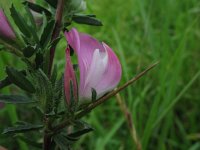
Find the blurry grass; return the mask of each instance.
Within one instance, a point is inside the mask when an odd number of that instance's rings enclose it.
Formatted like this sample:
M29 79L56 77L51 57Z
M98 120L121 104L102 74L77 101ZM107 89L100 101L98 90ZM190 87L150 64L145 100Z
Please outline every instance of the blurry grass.
M200 132L199 120L200 97L199 91L200 87L200 80L199 76L200 66L199 60L200 54L200 47L199 43L200 37L200 4L199 0L183 0L179 1L169 0L129 0L125 1L121 0L87 0L88 6L88 13L92 13L96 14L98 18L102 20L104 25L103 27L92 27L77 25L75 26L81 31L88 32L99 39L106 42L115 50L121 61L123 68L123 76L120 85L141 71L150 64L158 60L160 61L160 65L144 77L134 85L120 93L131 111L138 135L141 140L143 149L151 150L168 150L172 149L181 150L196 150L200 149L200 137L187 138L193 135L198 135ZM95 149L99 150L108 149L134 149L134 144L132 141L130 133L123 115L114 97L113 99L99 107L89 115L86 119L95 128L94 132L83 138L76 144L75 149ZM64 60L63 56L64 46L61 44L57 50L57 55L60 71L63 71ZM18 0L13 0L16 4L20 7ZM1 71L3 65L0 58Z

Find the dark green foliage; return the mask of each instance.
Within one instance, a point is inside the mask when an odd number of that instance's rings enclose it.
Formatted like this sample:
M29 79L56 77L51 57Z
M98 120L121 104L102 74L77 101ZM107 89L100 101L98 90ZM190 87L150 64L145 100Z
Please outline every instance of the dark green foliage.
M26 45L28 46L23 49L23 53L25 57L30 58L32 55L33 57L33 55L36 51L35 47L28 45Z
M82 129L70 134L68 134L68 138L75 140L75 139L78 140L81 136L90 132L94 130L91 128L84 128L86 129Z
M6 72L10 81L22 89L28 92L33 93L35 92L35 89L32 83L26 78L24 74L19 71L18 71L12 67L6 67Z
M6 78L0 81L0 89L1 89L11 84L11 83L8 77L6 77Z
M100 21L93 16L83 15L79 15L77 14L73 16L72 19L74 22L81 24L91 25L96 26L101 26L104 25L100 22L102 21Z
M56 8L57 4L57 0L44 0L54 8Z
M31 33L30 32L29 27L26 22L22 17L17 11L14 6L13 4L10 10L11 11L11 15L15 23L19 29L24 35L25 37L29 37L30 38L31 37Z
M36 67L38 70L39 66L40 68L44 60L44 57L41 51L40 51L36 54L35 61Z
M15 127L9 127L5 129L4 130L2 134L11 134L22 133L32 131L39 130L44 127L42 126L44 125L35 125L28 123L22 123L22 124L14 126Z
M51 16L51 12L46 9L43 7L34 3L33 3L26 1L22 3L25 5L26 5L32 10L38 13L41 13L41 15L44 11L45 15L50 16Z
M54 104L53 101L53 97L54 99L53 94L54 94L53 89L51 82L46 75L40 68L39 70L35 72L34 77L36 85L36 94L38 99L42 105L43 108L46 114L51 113L53 109Z
M50 20L52 21L49 21L44 29L44 30L41 36L40 42L41 46L45 48L50 41L50 40L52 36L51 37L55 23L55 20Z
M26 96L16 95L0 95L0 102L6 103L17 104L22 104L33 103L37 101L33 100L30 98Z

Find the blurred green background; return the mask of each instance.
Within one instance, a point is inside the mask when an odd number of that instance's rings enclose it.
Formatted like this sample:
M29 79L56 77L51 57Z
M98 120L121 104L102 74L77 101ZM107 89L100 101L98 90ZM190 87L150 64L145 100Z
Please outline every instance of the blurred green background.
M111 150L115 149L124 150L136 149L134 139L124 114L120 108L119 99L127 105L127 110L131 111L131 115L137 134L137 143L141 143L144 150L200 150L200 61L200 0L105 0L87 0L87 12L95 14L103 22L104 26L100 27L94 27L74 24L80 31L89 33L100 40L109 44L117 54L122 64L123 71L123 75L120 86L153 63L160 60L160 64L141 79L120 93L121 99L114 97L93 111L85 119L95 128L94 132L87 135L80 139L78 143L74 146L74 149L105 150ZM4 126L10 125L19 119L24 118L22 115L15 115L16 108L12 105L8 106L0 111L0 133ZM1 51L0 56L0 74L1 80L4 75L4 68L6 64L21 65L16 58ZM64 57L65 42L56 48L57 50L56 59L62 73L65 61ZM26 149L27 145L22 142L0 136L0 145L7 147L14 143L19 144L20 149ZM9 1L13 1L20 11L20 0L1 0L0 4L5 8L9 6ZM1 93L7 93L8 89L0 92ZM16 110L20 109L20 105Z

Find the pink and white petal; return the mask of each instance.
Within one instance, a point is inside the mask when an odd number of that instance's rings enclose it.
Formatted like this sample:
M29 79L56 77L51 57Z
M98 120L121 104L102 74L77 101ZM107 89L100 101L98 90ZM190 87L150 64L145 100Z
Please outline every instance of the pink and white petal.
M93 38L89 35L81 33L77 33L79 32L74 28L67 32L65 33L68 43L74 50L78 57L78 61L80 72L80 93L83 93L82 89L83 90L84 90L86 78L87 78L87 74L92 61L94 51L99 48L100 52L105 51L103 46L100 42Z
M83 93L80 93L81 96L87 98L91 98L91 89L96 87L101 81L100 81L107 67L108 61L108 56L106 51L104 52L100 52L99 49L96 49L93 54L93 58L88 70L87 77L85 82L84 91L81 92ZM98 96L98 91L96 91L97 93Z
M118 58L111 48L107 45L104 42L103 45L105 48L107 52L108 56L108 64L106 69L100 80L99 84L96 87L96 92L97 90L99 94L102 95L112 90L116 87L119 82L121 78L122 72L121 65Z

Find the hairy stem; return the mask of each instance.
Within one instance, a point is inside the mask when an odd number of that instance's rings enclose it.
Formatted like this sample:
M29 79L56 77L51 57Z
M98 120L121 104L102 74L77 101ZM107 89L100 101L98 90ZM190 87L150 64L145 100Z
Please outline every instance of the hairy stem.
M51 39L51 41L53 41L59 36L62 24L62 19L64 7L64 0L58 0L56 12L55 19L56 20L55 25ZM50 137L48 133L49 129L49 126L51 126L49 120L47 116L45 114L44 120L45 126L46 126L43 139L43 150L49 150L51 146L51 135ZM49 78L51 75L51 71L54 57L55 53L55 47L52 47L50 50L50 59L49 70L48 74L49 72Z
M51 41L53 41L57 38L58 38L59 35L61 30L62 24L62 19L64 7L64 0L58 0L57 9L56 11L55 22L56 20L55 25L51 39ZM51 73L54 57L55 53L55 48L56 48L55 46L51 48L50 51L50 56L49 71L49 75L50 77Z

